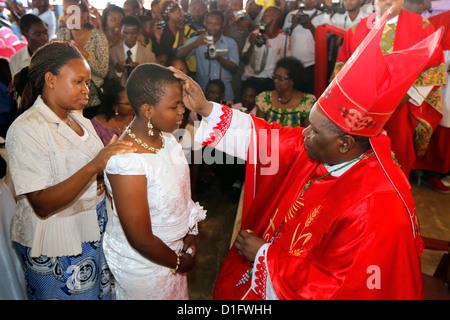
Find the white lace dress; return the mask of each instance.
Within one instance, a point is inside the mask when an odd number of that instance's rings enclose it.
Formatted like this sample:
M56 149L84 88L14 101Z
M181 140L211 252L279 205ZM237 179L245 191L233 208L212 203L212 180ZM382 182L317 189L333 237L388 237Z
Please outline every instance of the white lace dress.
M189 171L187 162L181 147L174 138L165 136L165 147L156 154L142 153L122 154L111 157L105 169L105 183L111 195L111 186L107 178L107 174L131 175L145 175L147 179L147 193L153 233L172 249L178 252L182 245L182 239L188 233L197 233L197 222L205 218L206 212L199 204L192 201L191 197ZM107 261L116 281L116 291L117 299L171 299L176 300L189 299L186 274L172 274L169 268L155 264L145 258L130 246L123 231L115 207L113 214L107 225L104 241L104 250Z

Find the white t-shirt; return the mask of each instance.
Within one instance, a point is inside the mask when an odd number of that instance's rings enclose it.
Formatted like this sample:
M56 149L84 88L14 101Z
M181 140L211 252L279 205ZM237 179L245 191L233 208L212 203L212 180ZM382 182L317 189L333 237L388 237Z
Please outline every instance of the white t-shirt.
M318 12L316 11L318 10L315 9L311 10L304 10L302 11L310 17L315 13L317 12L316 16L311 20L311 23L316 27L323 24L328 23L330 23L330 15L327 13ZM299 9L292 11L288 13L286 17L282 28L284 32L291 27L292 23L292 17L297 14L298 14Z
M292 44L292 55L301 61L305 68L315 64L315 42L312 34L310 30L306 29L299 25L292 30L291 38Z
M356 18L352 21L348 14L348 10L343 14L335 13L331 18L330 23L335 26L341 28L345 30L347 30L352 27L359 23L359 21L369 15L361 10L360 10Z
M9 66L12 77L13 76L23 68L29 65L30 61L30 56L28 50L28 46L26 46L18 51L12 55L9 62Z
M254 50L249 63L245 67L242 79L245 80L251 77L264 78L271 78L273 74L277 61L281 58L292 55L291 46L291 37L282 32L280 32L275 38L267 39L267 44L260 47L254 45ZM242 54L246 53L250 47L249 36L244 46ZM258 33L260 30L254 30L253 33Z
M298 24L292 31L291 35L292 45L292 55L300 60L305 68L315 64L315 43L314 38L310 30L305 28ZM314 27L327 23L330 23L330 14L318 12L314 9L312 10L304 10L303 12L310 17L317 12L317 14L311 21ZM298 14L299 9L289 12L287 15L283 26L283 30L287 30L291 28L292 22L292 17L297 14Z

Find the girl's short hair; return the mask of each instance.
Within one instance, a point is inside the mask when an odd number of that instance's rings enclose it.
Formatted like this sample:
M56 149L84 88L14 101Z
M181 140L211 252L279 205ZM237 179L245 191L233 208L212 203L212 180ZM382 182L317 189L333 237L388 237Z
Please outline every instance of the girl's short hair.
M135 114L138 115L140 107L145 104L148 104L153 106L157 106L164 95L166 86L172 84L181 84L181 81L175 77L172 71L165 67L155 63L144 63L146 64L141 64L134 69L127 80L126 88L128 99Z

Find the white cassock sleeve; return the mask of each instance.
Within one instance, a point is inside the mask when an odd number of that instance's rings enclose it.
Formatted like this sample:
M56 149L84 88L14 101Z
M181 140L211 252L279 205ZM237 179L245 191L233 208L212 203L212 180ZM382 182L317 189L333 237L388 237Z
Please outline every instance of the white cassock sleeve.
M203 118L198 129L195 134L195 141L205 146L210 146L240 159L247 160L247 154L250 141L252 126L252 119L250 115L217 103L213 103L213 109L209 116Z

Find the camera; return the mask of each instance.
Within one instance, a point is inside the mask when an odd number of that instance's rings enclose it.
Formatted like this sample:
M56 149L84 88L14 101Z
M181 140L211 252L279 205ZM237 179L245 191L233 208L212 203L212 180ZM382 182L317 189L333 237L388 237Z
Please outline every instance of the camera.
M305 5L304 3L299 3L299 7L297 15L298 19L298 24L302 25L311 20L310 16L304 13L304 9Z
M191 16L188 14L184 14L183 17L185 25L189 25L192 24L193 21Z
M157 29L163 29L165 26L165 21L163 20L159 20L161 21L158 21L157 25Z
M205 53L205 58L211 60L213 60L220 56L224 56L228 54L228 49L217 49L214 44L213 36L207 35L206 37L206 41L207 49Z
M320 3L316 8L316 9L325 13L332 14L336 13L343 14L347 11L346 10L345 8L333 5L334 6L329 6L323 3Z
M264 35L265 30L265 26L264 25L260 25L259 28L259 32L255 41L255 45L258 47L261 47L267 43L267 39Z
M238 20L244 17L245 17L246 11L244 10L237 10L239 11L234 11L233 14L236 20Z

